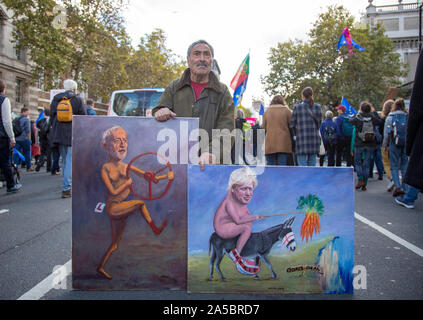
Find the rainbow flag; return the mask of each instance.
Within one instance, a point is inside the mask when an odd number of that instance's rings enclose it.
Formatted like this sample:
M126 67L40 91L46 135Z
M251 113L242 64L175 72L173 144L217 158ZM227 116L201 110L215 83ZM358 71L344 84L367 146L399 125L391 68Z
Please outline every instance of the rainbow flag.
M245 92L249 74L249 63L250 57L248 53L246 57L243 61L237 71L235 75L230 84L230 86L234 91L233 99L235 107L239 105L242 98L243 93Z
M360 51L365 51L365 48L364 48L359 45L353 40L352 39L347 26L342 32L337 45L337 49L339 52L340 47L344 46L345 45L348 47L349 51L348 56L352 56L353 54L353 47L357 48Z

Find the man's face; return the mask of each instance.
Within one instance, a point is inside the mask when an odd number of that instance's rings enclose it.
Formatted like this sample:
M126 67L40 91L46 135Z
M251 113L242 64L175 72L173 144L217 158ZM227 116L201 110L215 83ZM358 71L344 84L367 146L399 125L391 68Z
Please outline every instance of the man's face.
M240 203L245 205L249 203L252 198L254 189L253 182L245 184L240 185L236 185L232 187L232 194L235 199Z
M211 72L213 57L210 49L205 43L201 43L194 46L191 51L190 55L188 58L188 65L191 71L195 75L207 75Z
M108 149L110 156L114 158L119 160L123 160L126 157L127 153L127 149L128 145L127 136L126 132L122 129L118 129L112 132L112 138L109 143Z

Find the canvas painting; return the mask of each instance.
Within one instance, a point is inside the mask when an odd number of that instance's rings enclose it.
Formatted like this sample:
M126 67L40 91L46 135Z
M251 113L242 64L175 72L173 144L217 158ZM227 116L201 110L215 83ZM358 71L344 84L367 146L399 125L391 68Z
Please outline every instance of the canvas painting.
M352 168L273 167L207 166L203 172L197 165L189 165L188 172L188 292L216 293L353 293L354 241L354 207L353 174Z
M152 118L134 117L75 116L73 122L73 140L72 239L72 274L73 288L85 290L126 290L130 289L153 290L186 290L187 268L187 164L189 151L195 154L199 150L194 138L190 141L190 133L198 128L198 120L181 118L161 123Z

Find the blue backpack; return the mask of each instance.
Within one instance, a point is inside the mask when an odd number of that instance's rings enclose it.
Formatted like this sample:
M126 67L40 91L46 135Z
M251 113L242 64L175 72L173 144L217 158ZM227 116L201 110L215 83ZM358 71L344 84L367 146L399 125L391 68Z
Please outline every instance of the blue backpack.
M335 145L337 142L337 134L335 128L327 124L323 132L323 137L325 142L330 145Z
M407 120L407 115L405 114L394 114L396 115L392 115L392 123L391 136L391 140L394 145L398 147L404 147L405 145L406 136Z
M342 121L342 135L346 137L352 137L352 135L354 127L349 121L350 117L349 117L345 115L341 115Z

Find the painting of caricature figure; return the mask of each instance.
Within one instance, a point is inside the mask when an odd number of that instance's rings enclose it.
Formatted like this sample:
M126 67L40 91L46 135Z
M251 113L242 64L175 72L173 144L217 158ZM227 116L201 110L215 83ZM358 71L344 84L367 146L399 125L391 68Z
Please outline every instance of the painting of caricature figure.
M115 290L136 289L145 290L178 289L186 289L186 186L187 180L186 165L172 163L163 171L164 165L154 156L163 144L155 138L164 125L150 118L87 116L74 118L74 133L84 131L83 135L74 134L73 139L74 156L73 161L72 236L73 288L85 290ZM198 124L194 121L189 121L188 130L194 130ZM174 126L174 131L179 133L179 125L176 121L169 124ZM96 209L102 202L104 209L100 212ZM152 194L160 196L149 197L148 185ZM187 150L194 145L184 146ZM166 159L167 154L161 156Z

